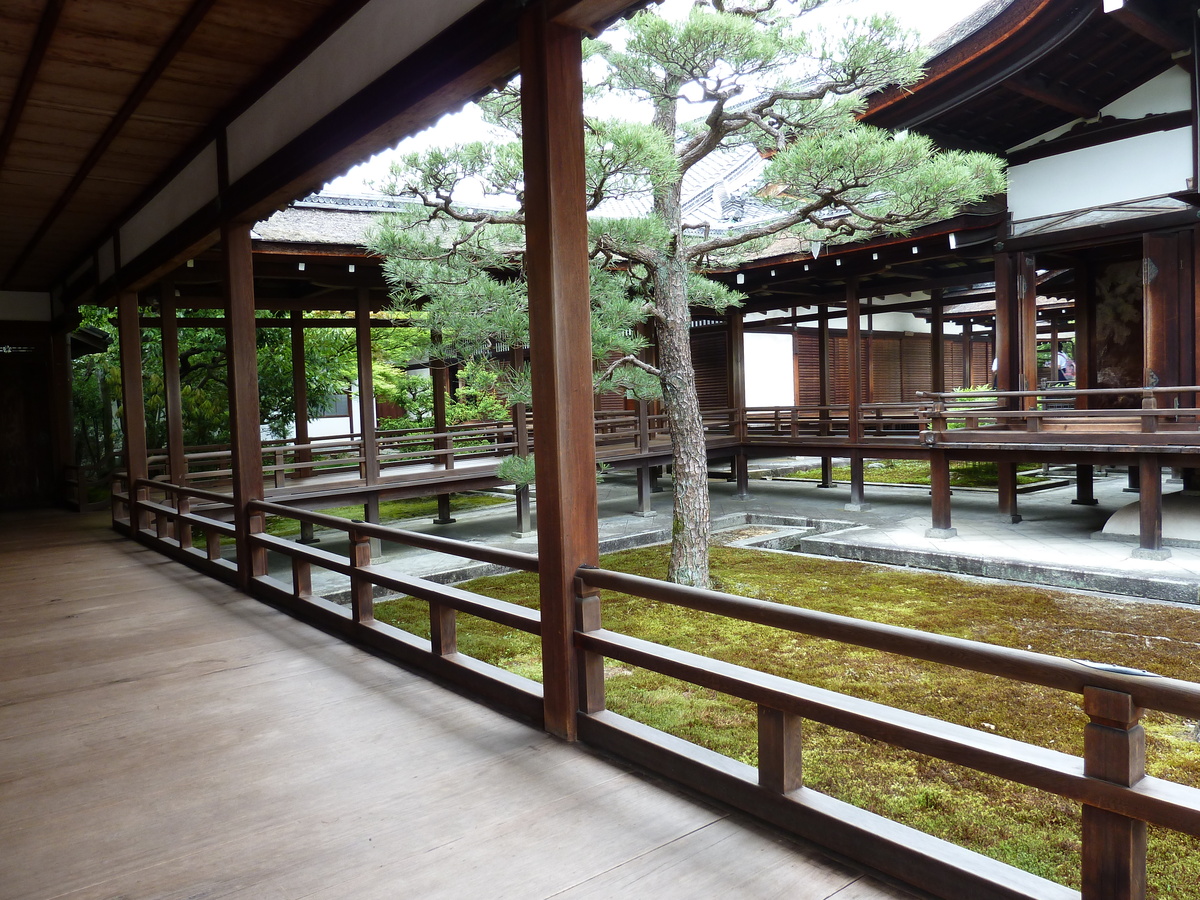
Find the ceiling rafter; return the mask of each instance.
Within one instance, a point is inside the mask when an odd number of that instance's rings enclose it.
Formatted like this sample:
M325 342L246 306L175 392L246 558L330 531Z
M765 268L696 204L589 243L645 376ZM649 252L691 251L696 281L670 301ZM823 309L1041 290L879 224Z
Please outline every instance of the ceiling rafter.
M59 196L35 232L14 260L8 271L0 282L0 286L10 283L73 199L138 108L214 5L217 0L195 0L141 77L120 108L81 164L65 190Z
M42 14L24 67L10 106L4 129L0 134L0 170L3 170L6 159L17 130L24 117L24 112L42 64L45 60L48 46L55 33L66 0L49 0Z
M1089 103L1082 97L1051 86L1042 78L1016 77L1003 82L1006 88L1025 97L1058 109L1077 118L1092 119L1100 115L1100 109L1093 103Z
M1107 14L1130 30L1172 53L1180 53L1191 48L1190 34L1186 35L1171 27L1152 11L1132 0L1116 0L1116 4L1107 10Z

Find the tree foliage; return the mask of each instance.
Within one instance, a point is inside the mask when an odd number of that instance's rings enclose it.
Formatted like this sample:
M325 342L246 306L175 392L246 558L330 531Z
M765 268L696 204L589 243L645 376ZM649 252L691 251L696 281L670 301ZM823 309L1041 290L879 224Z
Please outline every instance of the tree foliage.
M675 516L671 578L688 584L707 584L707 470L688 334L694 306L722 313L739 302L739 295L700 274L706 267L736 265L785 233L824 243L906 232L1004 190L1001 163L986 155L939 151L922 135L886 133L858 121L867 94L890 84L910 84L920 76L922 56L913 37L888 16L844 21L839 30L806 29L804 16L825 0L699 0L684 18L672 22L650 10L635 14L606 40L584 42L589 71L596 70L588 95L605 109L646 110L640 120L595 114L586 118L586 191L592 259L593 352L599 388L623 387L641 397L661 394L674 442ZM380 220L370 247L387 258L385 270L404 311L441 335L443 353L482 357L499 345L525 345L528 332L520 227L524 220L518 85L513 83L482 101L486 119L510 137L408 154L393 166L385 191L413 200L412 208ZM713 154L739 148L770 158L752 201L773 211L743 223L684 220L683 187L690 171ZM650 321L657 338L659 365L651 366L637 358L647 342L636 326ZM472 184L498 200L493 209L471 208L458 198Z

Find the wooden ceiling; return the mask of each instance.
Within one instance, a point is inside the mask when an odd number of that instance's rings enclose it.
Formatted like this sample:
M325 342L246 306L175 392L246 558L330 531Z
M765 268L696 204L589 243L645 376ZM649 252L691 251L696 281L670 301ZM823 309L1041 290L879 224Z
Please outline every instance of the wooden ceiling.
M0 5L0 291L49 291L92 256L102 239L158 191L197 151L218 137L230 122L367 4L367 0L4 0ZM628 0L546 0L552 16L562 23L590 30L635 3ZM522 4L492 0L478 0L477 7L492 6L514 21ZM329 176L315 160L304 171ZM384 147L354 147L363 156ZM415 6L431 0L390 0ZM443 110L462 98L445 97ZM335 160L343 168L356 160Z
M0 195L0 290L45 290L62 277L64 264L77 263L89 250L103 226L119 217L181 157L256 93L255 88L326 35L363 4L357 0L9 0L0 7Z

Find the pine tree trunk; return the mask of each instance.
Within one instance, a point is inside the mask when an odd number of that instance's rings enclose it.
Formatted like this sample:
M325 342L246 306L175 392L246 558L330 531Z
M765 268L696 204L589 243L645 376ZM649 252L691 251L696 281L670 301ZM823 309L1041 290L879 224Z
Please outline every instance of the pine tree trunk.
M707 450L692 364L690 337L690 311L687 294L687 264L685 259L673 259L660 270L657 285L659 363L665 408L672 440L674 492L672 533L673 537L668 576L674 583L707 588L710 584L708 550L710 523L710 507L707 479Z

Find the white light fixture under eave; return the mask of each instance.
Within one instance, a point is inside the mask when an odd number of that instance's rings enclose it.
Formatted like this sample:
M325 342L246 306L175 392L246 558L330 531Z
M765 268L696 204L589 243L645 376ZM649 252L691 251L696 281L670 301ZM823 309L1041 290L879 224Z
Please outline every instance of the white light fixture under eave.
M1104 0L1103 5L1103 11L1107 14L1123 8L1125 5L1125 0Z
M740 285L745 284L745 277L744 273L738 273L736 277L736 283Z
M824 245L822 241L810 241L810 252L813 259L818 258L823 249Z
M958 245L957 242L957 237L955 233L949 233L949 246L951 250L956 250Z

